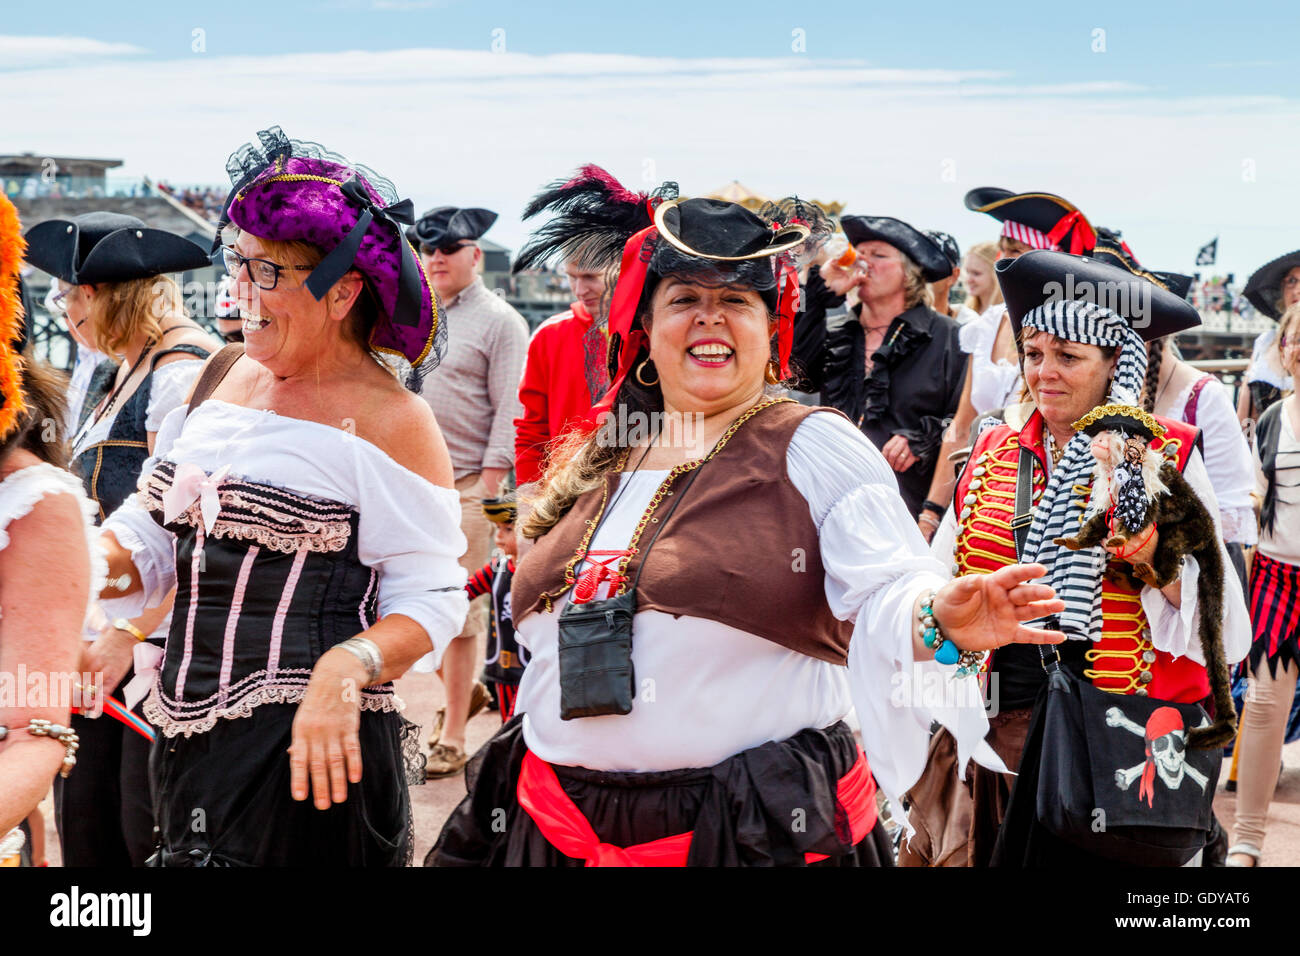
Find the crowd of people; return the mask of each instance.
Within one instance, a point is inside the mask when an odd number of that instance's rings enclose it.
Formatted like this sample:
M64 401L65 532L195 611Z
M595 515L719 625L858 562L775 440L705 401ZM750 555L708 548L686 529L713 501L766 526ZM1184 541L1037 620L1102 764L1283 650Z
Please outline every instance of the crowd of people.
M951 236L883 215L839 216L794 198L753 211L723 200L681 198L673 182L639 194L594 165L542 187L524 213L538 224L514 268L562 268L574 301L535 331L481 280L482 240L498 216L485 208L441 206L419 215L379 173L274 128L232 153L212 250L119 213L95 212L21 228L7 201L0 207L0 671L79 675L72 697L0 701L0 836L42 861L42 822L32 814L52 785L63 861L71 866L406 865L414 860L409 786L464 773L467 791L423 861L427 866L698 865L979 866L1258 865L1300 658L1300 554L1287 544L1300 519L1294 378L1300 358L1300 252L1262 266L1243 293L1279 326L1259 341L1240 396L1179 358L1174 336L1199 324L1187 277L1145 268L1124 241L1057 194L975 188L964 204L996 222L997 238L962 252ZM57 280L49 298L79 347L71 378L54 375L27 348L19 266L24 260ZM187 315L171 274L203 266L217 254L230 274L214 337ZM436 670L446 695L438 714L404 714L393 681ZM1212 807L1225 747L1236 747L1237 819L1219 824ZM467 721L494 705L503 726L476 754L466 744Z

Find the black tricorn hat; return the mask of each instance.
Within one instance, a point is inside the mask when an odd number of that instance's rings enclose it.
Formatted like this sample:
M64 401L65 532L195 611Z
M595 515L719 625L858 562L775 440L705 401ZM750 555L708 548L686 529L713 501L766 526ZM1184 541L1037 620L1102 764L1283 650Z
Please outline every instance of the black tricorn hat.
M841 226L848 241L853 245L866 241L876 240L883 241L900 250L920 266L924 279L929 282L939 281L952 274L954 263L950 261L943 247L936 239L900 220L889 217L855 216L841 216Z
M659 235L672 246L689 256L716 261L740 261L766 258L799 245L810 236L810 228L796 222L775 230L762 218L737 203L704 198L665 201L656 208L654 222Z
M1195 327L1201 323L1200 315L1189 303L1164 287L1132 273L1126 268L1092 258L1045 250L1034 250L1015 258L1003 258L996 263L995 270L1004 298L1017 343L1024 316L1039 306L1055 301L1070 299L1090 302L1108 309L1127 320L1143 339L1148 341Z
M1147 270L1141 266L1132 251L1122 239L1120 231L1097 227L1097 244L1090 256L1095 259L1128 269L1132 273L1155 283L1185 300L1194 280L1192 276L1177 273Z
M425 212L407 232L412 242L437 247L464 240L475 240L483 236L498 218L497 212L480 208L462 208L444 205Z
M997 187L981 187L969 191L964 198L965 206L972 211L985 213L1002 222L1018 223L1049 236L1060 225L1064 230L1055 241L1060 248L1075 248L1085 253L1092 248L1096 240L1095 231L1084 215L1072 203L1057 195L1044 192L1031 192L1019 194ZM1072 218L1072 224L1065 224L1066 218Z
M1300 265L1300 249L1276 258L1258 269L1251 275L1243 291L1246 298L1260 311L1269 317L1278 320L1282 314L1282 281L1290 270Z
M201 268L211 265L210 257L203 248L183 237L164 230L152 228L136 217L110 212L93 212L76 216L69 220L48 220L31 227L26 234L28 262L53 276L73 285L123 281Z
M1143 436L1147 441L1163 438L1166 430L1153 416L1140 407L1121 404L1106 404L1095 407L1079 420L1072 423L1072 428L1094 437L1102 431L1118 430Z

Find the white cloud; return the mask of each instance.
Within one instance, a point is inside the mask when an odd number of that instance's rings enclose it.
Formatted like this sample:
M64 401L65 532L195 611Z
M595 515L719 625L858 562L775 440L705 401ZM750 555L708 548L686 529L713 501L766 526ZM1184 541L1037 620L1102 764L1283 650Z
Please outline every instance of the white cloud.
M143 48L124 43L111 43L78 36L24 36L0 35L0 72L84 61L88 59L136 55L146 52Z
M225 155L263 127L279 123L290 136L318 141L389 176L422 209L441 203L484 205L503 214L489 237L516 247L528 231L517 214L538 186L592 160L637 189L677 178L685 193L702 193L736 179L761 192L843 200L854 211L893 215L955 234L964 245L995 235L996 223L963 208L965 190L982 185L1055 191L1073 200L1099 224L1121 228L1142 261L1154 268L1189 269L1197 246L1219 232L1222 260L1240 272L1298 244L1284 214L1300 200L1292 159L1300 145L1300 104L1278 95L1187 97L1113 80L1034 83L1006 70L881 69L861 60L664 58L595 54L539 55L422 49L251 57L212 49L207 53L148 63L104 58L21 72L24 92L0 134L0 150L125 158L125 173L184 182L221 182ZM67 122L69 102L78 103L76 123Z

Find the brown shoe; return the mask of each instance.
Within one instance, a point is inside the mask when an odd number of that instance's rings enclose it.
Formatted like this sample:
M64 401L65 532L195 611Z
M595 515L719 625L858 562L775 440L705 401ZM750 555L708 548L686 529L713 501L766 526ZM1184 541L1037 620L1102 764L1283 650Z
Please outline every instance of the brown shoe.
M445 706L437 709L428 740L428 747L430 751L434 750L438 743L445 725L446 711Z
M489 690L483 682L476 681L471 693L466 721L471 719L488 705L492 698ZM444 705L436 711L428 740L428 748L433 751L440 739L445 725L446 715L446 709Z
M434 746L426 764L426 779L439 779L452 776L462 771L469 758L465 751L460 748L439 743Z

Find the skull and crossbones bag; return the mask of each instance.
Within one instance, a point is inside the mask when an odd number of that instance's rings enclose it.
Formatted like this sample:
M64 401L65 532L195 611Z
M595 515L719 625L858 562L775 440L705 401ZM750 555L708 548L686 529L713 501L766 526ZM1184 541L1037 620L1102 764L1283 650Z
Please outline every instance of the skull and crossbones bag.
M1221 748L1195 750L1186 746L1187 730L1211 722L1201 706L1109 693L1053 665L1046 692L1026 746L1027 751L1037 730L1042 735L1033 797L1038 822L1057 837L1097 856L1135 866L1182 866L1207 844L1212 825L1212 803L1222 761ZM1016 786L1031 782L1022 776Z

